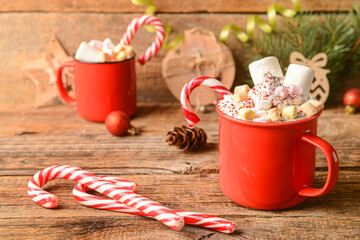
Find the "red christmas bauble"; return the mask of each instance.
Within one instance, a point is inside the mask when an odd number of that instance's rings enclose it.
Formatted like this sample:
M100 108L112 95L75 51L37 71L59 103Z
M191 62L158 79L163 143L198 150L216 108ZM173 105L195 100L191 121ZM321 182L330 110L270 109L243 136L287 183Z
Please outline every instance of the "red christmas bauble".
M345 94L343 98L343 102L345 106L345 112L351 114L352 114L356 111L355 110L360 108L360 89L354 88L349 90L348 90Z
M116 136L120 136L126 134L130 126L130 120L129 116L125 113L121 111L113 111L106 117L105 124L107 129L112 135Z

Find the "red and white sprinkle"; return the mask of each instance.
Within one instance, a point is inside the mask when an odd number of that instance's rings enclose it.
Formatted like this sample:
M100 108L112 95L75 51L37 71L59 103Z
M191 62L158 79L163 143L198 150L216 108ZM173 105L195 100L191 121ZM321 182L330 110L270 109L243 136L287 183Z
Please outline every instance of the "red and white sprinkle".
M255 113L255 118L251 121L258 122L268 122L267 111L268 109L276 107L279 109L283 109L284 107L294 105L298 107L305 102L310 98L306 96L292 94L293 91L289 92L286 97L275 94L275 89L282 87L283 77L278 77L272 76L269 69L264 75L264 80L256 85L249 91L247 100L238 103L233 100L233 95L231 94L224 95L223 99L218 102L218 107L220 111L231 117L239 119L238 112L241 108L248 108L252 109ZM284 121L292 121L301 119L306 117L303 113L298 110L298 115L297 119L293 119L289 120L284 117ZM269 100L271 104L268 103Z

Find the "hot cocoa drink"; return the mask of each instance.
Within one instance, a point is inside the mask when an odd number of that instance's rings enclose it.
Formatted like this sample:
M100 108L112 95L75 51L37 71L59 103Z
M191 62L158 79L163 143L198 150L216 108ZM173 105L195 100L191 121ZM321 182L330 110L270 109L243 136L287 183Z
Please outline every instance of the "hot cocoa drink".
M231 117L238 119L247 120L257 122L277 122L292 121L301 119L315 115L319 111L324 107L323 104L309 96L310 87L314 77L314 71L310 68L301 65L291 64L284 78L278 60L274 57L268 57L250 64L249 69L255 85L251 90L247 84L235 87L234 93L225 95L218 103L219 110Z

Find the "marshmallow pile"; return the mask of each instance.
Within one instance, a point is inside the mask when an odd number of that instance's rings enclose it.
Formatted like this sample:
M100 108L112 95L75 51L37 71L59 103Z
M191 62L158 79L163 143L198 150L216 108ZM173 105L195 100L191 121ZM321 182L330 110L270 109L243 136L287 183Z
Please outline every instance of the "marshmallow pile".
M227 115L235 118L257 122L277 122L292 121L301 119L315 115L319 111L325 106L318 101L309 96L310 89L315 73L311 68L305 66L294 64L290 64L284 78L279 62L276 57L268 57L254 62L249 65L250 74L255 85L251 90L248 85L243 85L235 87L234 94L225 95L222 100L218 102L218 109Z
M82 42L77 50L75 55L75 59L82 61L93 63L112 62L118 61L122 61L130 58L134 56L133 47L129 45L121 45L120 43L116 45L107 37L104 41L96 40L92 40L88 43Z

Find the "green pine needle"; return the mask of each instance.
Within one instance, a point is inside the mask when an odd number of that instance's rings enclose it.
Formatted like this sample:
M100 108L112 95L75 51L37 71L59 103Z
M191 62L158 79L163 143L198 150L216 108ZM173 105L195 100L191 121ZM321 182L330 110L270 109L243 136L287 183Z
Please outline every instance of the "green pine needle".
M328 58L327 66L323 68L332 70L327 75L330 85L331 90L328 98L327 105L334 104L336 91L344 91L345 82L354 74L359 73L360 69L360 6L355 6L353 11L351 11L347 14L341 13L320 14L309 12L301 12L292 19L282 19L279 29L273 33L269 34L262 32L253 41L246 43L246 53L249 57L248 61L244 64L246 70L249 63L268 56L276 56L279 60L284 72L289 63L289 59L291 52L296 51L301 52L305 58L310 59L320 52L324 52Z

